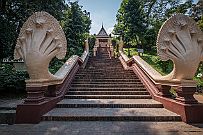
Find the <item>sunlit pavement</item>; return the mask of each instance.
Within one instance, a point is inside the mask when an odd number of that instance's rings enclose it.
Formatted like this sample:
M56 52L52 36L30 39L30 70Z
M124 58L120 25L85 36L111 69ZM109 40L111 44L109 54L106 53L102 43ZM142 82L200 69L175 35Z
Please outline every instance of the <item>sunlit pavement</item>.
M138 134L145 135L202 135L203 133L203 124L199 124L189 125L182 122L98 122L100 121L92 122L88 122L82 121L84 122L42 122L38 124L29 124L7 125L1 125L0 128L0 134L3 135L60 135L58 134L63 135L63 134L68 135L115 135L113 134L120 135L140 135Z

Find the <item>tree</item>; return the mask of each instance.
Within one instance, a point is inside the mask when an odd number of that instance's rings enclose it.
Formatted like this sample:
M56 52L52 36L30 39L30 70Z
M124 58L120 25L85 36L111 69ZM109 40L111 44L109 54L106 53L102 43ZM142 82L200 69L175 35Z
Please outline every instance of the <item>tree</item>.
M194 18L192 19L196 19L194 20L198 22L198 21L202 19L201 18L203 14L203 0L199 0L197 4L193 4L192 9L190 11L190 16Z
M114 28L114 33L119 33L119 31L122 31L124 37L124 41L126 45L132 45L141 44L142 48L144 48L146 52L155 53L156 38L159 30L162 25L168 18L174 14L180 13L184 14L188 14L191 9L192 5L192 0L188 0L181 4L181 0L127 0L123 0L117 14L117 23Z
M117 14L117 22L119 22L115 25L114 32L115 33L119 33L121 30L124 37L124 42L129 45L135 45L142 41L140 39L139 37L142 35L145 25L144 15L144 11L143 9L140 1L139 0L133 1L135 0L123 0Z
M37 0L33 1L27 0L0 0L0 32L1 30L0 37L0 62L2 58L9 57L13 58L13 53L16 42L16 40L20 31L20 29L29 16L38 11L45 11L49 13L55 17L61 24L64 30L66 30L67 40L68 39L69 39L68 44L73 45L74 43L75 49L77 45L80 45L80 50L82 49L81 45L83 41L84 43L84 38L88 35L90 27L91 22L89 16L89 12L85 11L82 11L80 6L79 6L77 2L72 3L68 3L67 4L65 0ZM73 53L76 53L81 52L79 51L73 51ZM71 31L74 31L72 34ZM74 41L72 40L77 39Z
M95 35L90 35L88 39L89 49L89 50L91 54L95 45L96 37Z
M66 0L57 0L59 1L51 0L43 0L45 1L37 0L33 1L27 0L1 0L0 3L0 32L1 30L0 37L0 44L1 48L0 53L1 53L0 60L3 58L8 57L13 57L13 53L17 37L23 24L30 15L37 11L46 11L52 15L60 21L63 17L63 11L66 6L65 1Z
M88 12L84 11L82 11L82 7L80 6L79 5L77 1L75 2L69 2L69 6L70 5L65 11L65 13L63 23L64 31L66 35L67 40L68 44L69 54L70 55L77 53L75 54L81 54L83 51L83 47L85 39L86 39L90 29L91 21L89 17Z
M181 13L182 14L186 14L190 9L191 11L192 5L192 0L188 0L184 3L182 4L175 5L172 7L166 10L166 14L167 18L168 18L174 14Z

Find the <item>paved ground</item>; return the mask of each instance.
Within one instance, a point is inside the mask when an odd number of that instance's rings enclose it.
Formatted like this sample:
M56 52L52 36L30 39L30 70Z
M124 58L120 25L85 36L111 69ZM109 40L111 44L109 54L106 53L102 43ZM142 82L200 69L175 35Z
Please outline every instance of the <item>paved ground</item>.
M16 108L17 105L23 102L23 100L15 99L6 100L0 99L0 108ZM196 93L194 97L201 103L203 103L203 95L198 95Z
M16 99L5 99L7 100L0 99L0 109L5 109L3 108L10 109L14 109L18 106L17 105L22 103L23 101L24 100Z
M193 125L189 125L182 122L41 122L41 123L33 125L32 124L12 125L0 125L0 135L203 135L203 124Z
M182 122L96 122L84 122L86 121L80 122L57 122L51 121L49 122L45 121L38 124L26 124L10 125L6 125L0 124L0 135L203 135L203 123L201 124L194 124L192 125L186 124ZM22 102L22 100L0 100L0 108L3 107L10 107L12 108L17 106L15 105ZM203 103L203 96L199 95L195 95L195 98L199 100L199 101Z

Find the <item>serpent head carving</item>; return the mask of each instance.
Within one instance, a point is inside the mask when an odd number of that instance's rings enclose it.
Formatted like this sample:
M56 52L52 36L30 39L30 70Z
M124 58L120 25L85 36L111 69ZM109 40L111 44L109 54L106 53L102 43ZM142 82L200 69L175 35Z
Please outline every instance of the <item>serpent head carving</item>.
M162 60L166 61L167 60L172 60L174 64L174 68L172 72L168 75L163 77L162 79L170 80L174 79L181 80L192 80L195 74L199 64L203 59L203 34L201 30L197 26L195 21L185 15L181 14L178 14L173 16L164 23L159 32L157 40L157 50L158 54Z
M57 20L52 16L49 14L45 12L37 12L28 18L28 19L23 25L20 32L15 49L14 56L15 60L16 59L22 58L24 61L28 72L30 77L30 79L46 79L50 80L53 79L57 79L57 77L51 74L48 69L49 64L51 60L55 57L61 59L65 57L67 48L67 44L65 36L63 31Z

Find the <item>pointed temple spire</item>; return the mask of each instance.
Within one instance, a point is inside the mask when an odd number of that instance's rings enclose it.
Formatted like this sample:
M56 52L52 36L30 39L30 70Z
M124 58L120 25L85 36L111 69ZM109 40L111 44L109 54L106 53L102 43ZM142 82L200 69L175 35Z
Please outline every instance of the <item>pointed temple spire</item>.
M102 25L101 29L97 35L97 37L109 37L109 36L106 31L103 25L103 21L102 23Z

